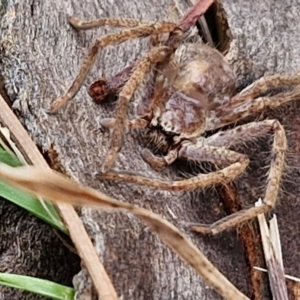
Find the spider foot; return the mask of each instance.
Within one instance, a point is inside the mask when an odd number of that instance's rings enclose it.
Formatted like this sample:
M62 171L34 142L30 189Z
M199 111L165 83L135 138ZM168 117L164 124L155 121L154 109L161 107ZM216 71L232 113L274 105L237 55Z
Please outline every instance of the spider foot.
M162 157L156 156L148 149L143 149L142 152L142 157L152 168L157 169L161 169L161 168L171 164L176 160L178 156L178 152L176 148L171 150L170 150L167 155Z
M115 151L114 149L109 151L103 164L101 169L101 173L107 173L110 169L111 168L113 163L115 160L117 155L117 151Z
M67 19L71 26L77 30L79 29L78 27L78 23L79 25L81 21L79 21L81 20L77 18L69 15L67 15Z
M219 226L215 226L217 225L215 223L211 225L204 224L200 223L189 223L188 226L189 229L193 231L198 233L207 235L210 234L215 235L228 228L219 228Z
M59 109L64 105L66 104L66 103L69 99L68 95L63 95L65 96L62 96L56 99L51 105L48 111L49 114L50 112L50 114L55 112Z
M272 205L268 205L265 200L263 201L266 202L259 206L241 210L237 212L227 216L217 221L210 225L205 225L198 223L189 224L189 228L195 232L217 234L225 230L239 226L252 219L260 214L263 214L268 212L275 207Z
M190 223L186 224L189 229L195 232L203 234L212 234L213 232L210 225L208 225L200 223Z

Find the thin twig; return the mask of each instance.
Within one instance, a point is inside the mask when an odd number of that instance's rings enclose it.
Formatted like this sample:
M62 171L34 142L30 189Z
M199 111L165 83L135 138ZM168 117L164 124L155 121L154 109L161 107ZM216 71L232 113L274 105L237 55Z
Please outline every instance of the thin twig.
M13 151L9 151L16 155L16 156L23 165L28 165L28 164L24 156L17 146L12 140L10 134L10 130L9 132L8 128L2 127L0 125L0 135L1 133L0 140L0 144L3 145L7 144L8 146L6 149L10 147ZM46 204L45 200L40 197L37 197L42 206L49 216L53 221L57 222L56 218L55 217ZM3 139L1 139L1 136L3 136Z
M190 27L195 25L200 16L202 16L207 10L214 2L214 0L198 0L188 11L182 18L180 22L180 27L181 27L183 31L188 30Z
M92 279L99 296L103 300L117 300L118 298L113 286L103 266L100 261L92 243L82 223L72 205L63 203L57 203L57 207L68 229L75 246L87 269ZM1 109L0 114L0 122L10 130L15 142L26 158L27 162L36 166L51 170L34 143L31 139L26 131L2 97L0 95L0 105Z
M300 283L300 278L286 274L284 276L285 278L290 280L293 281ZM253 268L259 271L266 272L268 272L268 270L264 268L254 266Z
M202 9L201 14L198 19L198 23L199 23L202 30L203 35L204 39L206 39L208 45L214 48L215 47L214 42L209 29L206 19L204 15L205 11L206 12L205 10L204 13ZM195 0L191 0L189 1L193 6L197 4ZM208 6L207 10L209 8Z
M261 233L262 241L268 273L269 277L270 285L273 297L274 300L289 300L288 295L283 266L283 263L281 255L281 247L280 243L278 227L276 218L270 219L270 230L268 226L264 215L260 214L258 217L259 225ZM261 199L255 203L256 207L262 204Z
M250 300L232 284L181 231L171 223L158 215L146 209L124 202L119 201L99 191L80 184L68 178L60 173L42 167L25 166L14 168L0 162L0 178L5 181L20 188L53 201L53 202L62 201L76 205L87 205L105 210L114 211L125 210L139 218L143 221L172 249L184 260L213 288L226 299L230 300L234 299L245 300Z

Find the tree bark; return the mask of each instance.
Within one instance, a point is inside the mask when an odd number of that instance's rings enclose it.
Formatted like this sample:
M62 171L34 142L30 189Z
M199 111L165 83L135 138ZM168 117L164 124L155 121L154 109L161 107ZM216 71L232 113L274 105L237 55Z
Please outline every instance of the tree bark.
M115 74L132 63L149 49L149 39L139 39L106 48L100 52L93 68L76 98L54 115L48 115L46 111L54 99L65 92L77 73L84 57L96 38L116 30L103 28L77 33L67 22L67 14L88 20L103 17L127 17L145 20L178 20L172 0L161 0L158 5L153 1L119 1L97 0L82 2L73 0L63 1L40 1L28 0L19 2L11 0L2 4L3 15L1 22L2 74L5 79L5 86L16 113L35 141L45 153L57 153L59 163L66 173L82 183L98 189L118 199L145 207L163 216L184 231L184 222L211 223L226 215L216 189L208 189L204 191L173 193L120 183L112 183L95 179L95 175L100 169L108 148L109 132L102 133L99 129L99 122L102 118L114 116L114 104L97 105L90 100L85 89L94 79ZM81 217L88 231L121 299L221 299L212 289L208 288L199 276L183 262L137 219L124 213L115 214L105 213L86 207L81 210ZM244 86L264 74L285 73L296 73L300 65L300 32L298 22L300 15L300 1L257 0L247 3L241 0L222 0L228 22L231 40L236 41L236 56L233 62L234 68L239 71L239 83ZM242 244L234 230L229 230L216 236L205 237L186 231L186 233L205 255L246 295L251 296L250 276ZM283 241L284 262L288 274L298 275L300 266L294 263L299 245L297 213L299 206L297 168L286 168L282 194L277 210ZM253 162L245 174L236 181L240 197L245 205L252 204L265 193L261 177L266 172L262 168L270 150L263 140L247 148L241 146L240 151L248 154ZM150 177L169 179L178 176L176 168L167 168L161 172L155 172L141 159L140 152L142 148L139 133L131 132L126 135L123 147L114 166L119 169L142 173ZM295 102L279 109L264 113L262 117L277 117L287 129L290 149L286 165L299 166L298 127L297 114L299 103ZM74 283L81 299L96 299L84 266L82 270L75 278ZM145 96L145 81L135 94L134 102ZM250 68L241 71L239 62L248 58ZM181 1L182 11L188 7L187 3ZM268 151L264 158L263 151Z
M240 54L251 62L251 69L244 73L246 81L240 80L241 84L246 85L263 75L282 74L295 74L299 72L300 66L300 36L298 19L300 15L300 1L283 0L279 2L274 0L246 2L235 0L233 1L223 1L232 37L237 43ZM277 215L282 246L284 268L286 274L300 274L300 265L295 263L299 258L300 241L299 236L299 220L297 212L300 208L299 193L299 173L298 169L300 165L299 131L300 125L298 114L300 106L299 101L295 101L274 109L270 109L248 119L247 121L267 119L278 119L285 129L288 142L288 150L286 156L286 163L281 184L281 188L275 211ZM249 155L251 163L244 174L236 182L236 186L244 207L250 207L258 198L263 197L265 191L268 168L271 157L270 152L272 145L273 137L268 136L257 141L238 148L240 152ZM299 299L297 288L293 288L293 283L288 281L290 299ZM265 295L265 291L260 294Z

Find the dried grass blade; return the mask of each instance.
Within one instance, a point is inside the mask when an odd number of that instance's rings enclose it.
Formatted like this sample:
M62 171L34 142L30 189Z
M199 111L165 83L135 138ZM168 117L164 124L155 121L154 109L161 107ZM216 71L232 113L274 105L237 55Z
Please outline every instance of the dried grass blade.
M260 228L265 259L268 271L269 280L272 293L274 300L289 300L288 295L284 272L282 259L281 254L281 249L279 235L278 226L275 219L270 221L271 225L269 230L265 216L262 214L258 216L259 226ZM255 205L258 206L262 204L261 200L258 200Z
M117 300L118 298L113 286L103 266L100 261L95 249L82 223L72 205L69 204L59 203L57 207L68 229L75 246L87 269L92 279L99 296L102 300ZM39 151L18 119L13 113L5 101L0 94L0 121L4 126L8 128L13 137L14 141L25 157L27 162L46 169L50 169L48 165Z
M239 291L231 284L225 276L221 274L203 254L194 246L190 240L173 225L159 216L145 209L126 203L116 200L94 189L80 185L59 173L48 169L28 166L12 168L4 164L0 164L0 178L18 187L55 202L60 201L61 198L66 202L75 205L87 205L96 206L107 210L125 210L140 218L154 231L159 235L162 240L176 252L200 274L208 284L226 299L249 299Z
M23 208L37 217L43 220L52 226L58 229L67 234L69 233L65 226L54 205L51 203L45 201L40 197L34 197L15 190L15 189L0 182L0 194L2 197ZM12 140L8 128L0 126L0 161L14 167L28 164L25 159L23 155L16 144Z

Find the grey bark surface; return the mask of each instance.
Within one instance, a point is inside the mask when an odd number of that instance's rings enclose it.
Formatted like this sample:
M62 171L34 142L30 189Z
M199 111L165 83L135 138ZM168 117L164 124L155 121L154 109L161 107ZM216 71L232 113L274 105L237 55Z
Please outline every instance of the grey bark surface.
M253 63L252 73L253 79L259 78L262 74L294 74L300 71L300 33L299 29L300 1L255 1L240 3L243 1L224 1L224 8L229 12L228 21L234 39L238 40L239 48L244 50ZM300 274L300 266L296 263L300 257L300 239L299 234L300 224L298 214L300 207L300 196L299 174L300 158L299 113L300 105L299 101L295 101L275 109L266 111L252 118L256 120L276 118L281 122L286 131L288 143L288 149L285 168L281 185L281 191L277 201L278 204L275 211L277 215L282 245L283 259L286 274ZM238 180L237 185L240 195L246 207L264 194L267 172L266 167L270 160L271 139L266 138L249 145L252 147L242 147L238 149L249 155L251 162L245 175Z
M4 272L35 277L60 283L68 286L72 286L72 273L79 271L79 260L77 256L71 252L63 245L61 240L50 226L17 206L8 202L7 200L0 198L0 233L1 237L0 244L0 272ZM31 293L1 286L0 289L0 300L12 299L33 300L40 300L46 298ZM63 235L64 240L69 243L69 239Z
M95 65L77 96L55 115L48 115L46 111L54 99L66 91L73 79L88 49L96 38L115 29L104 28L78 33L67 24L66 15L72 15L85 19L120 16L148 20L165 20L176 21L176 15L172 9L175 3L170 0L160 1L158 6L154 1L88 1L84 3L70 0L66 1L12 1L2 2L4 14L1 21L1 72L5 79L5 85L16 112L34 140L45 151L54 148L66 173L82 183L98 189L118 199L142 206L160 214L183 230L183 222L212 223L225 215L217 193L214 189L186 193L173 193L118 183L95 180L95 175L100 168L108 148L109 132L102 133L99 129L100 118L114 116L113 104L100 105L93 104L86 92L87 85L99 77L113 75L143 55L149 48L149 39L138 39L104 49L98 56ZM198 275L169 249L137 219L125 213L111 214L83 207L81 216L108 273L121 299L221 299L212 289L208 288ZM300 1L255 0L248 4L241 0L223 0L223 4L227 16L232 39L237 41L237 59L233 62L238 70L239 58L248 58L252 63L251 69L241 77L243 84L266 73L296 73L300 66L300 33L298 21L300 16ZM185 232L199 248L241 291L250 296L250 291L247 265L242 246L234 229L213 237L205 237ZM287 169L280 203L277 209L283 240L284 263L288 274L298 275L300 266L296 264L300 240L296 235L300 230L295 211L299 211L297 167ZM264 184L261 180L270 149L263 139L261 143L251 144L251 149L239 148L241 152L248 154L253 162L246 173L236 182L245 205L253 204L263 193ZM163 179L174 178L178 175L174 169L168 167L161 173L155 172L143 161L139 154L142 147L138 133L130 132L126 136L123 148L114 166L115 169L128 170ZM258 117L278 117L288 131L289 147L288 166L300 166L298 157L297 114L299 103L295 102ZM89 299L95 297L85 268L73 279L80 299ZM145 96L143 84L135 94L135 102ZM288 246L295 250L292 255ZM181 5L186 8L186 2Z

